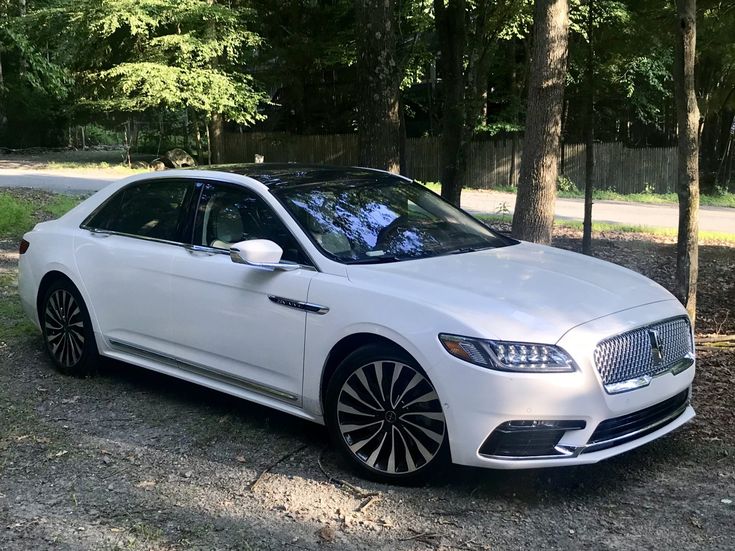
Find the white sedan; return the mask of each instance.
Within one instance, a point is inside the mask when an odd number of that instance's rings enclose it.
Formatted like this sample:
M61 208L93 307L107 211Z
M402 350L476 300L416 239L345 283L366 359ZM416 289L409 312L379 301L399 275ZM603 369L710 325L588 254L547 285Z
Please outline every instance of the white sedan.
M70 374L89 374L104 356L181 378L326 425L336 445L362 473L393 481L422 477L447 460L464 465L508 469L590 464L652 441L691 420L690 388L694 373L693 335L685 310L670 293L645 277L616 265L562 250L517 241L493 231L422 186L398 176L369 169L260 164L218 167L214 170L185 170L139 175L108 186L57 220L38 224L21 242L19 289L25 311L41 330L50 358L59 369Z

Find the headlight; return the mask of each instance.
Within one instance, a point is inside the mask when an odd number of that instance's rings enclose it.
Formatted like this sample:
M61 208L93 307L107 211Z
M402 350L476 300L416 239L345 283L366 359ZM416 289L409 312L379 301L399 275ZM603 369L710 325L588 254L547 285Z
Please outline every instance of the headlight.
M561 348L553 345L517 342L495 341L445 334L439 334L439 338L445 349L451 354L456 357L479 366L504 371L538 373L548 373L571 372L576 370L576 365L570 356Z

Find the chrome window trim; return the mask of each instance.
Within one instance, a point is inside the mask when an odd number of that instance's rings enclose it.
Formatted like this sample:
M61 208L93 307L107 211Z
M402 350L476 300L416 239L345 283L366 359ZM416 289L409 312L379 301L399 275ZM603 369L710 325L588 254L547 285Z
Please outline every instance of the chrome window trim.
M182 242L166 240L152 237L126 233L112 230L103 230L83 225L80 225L80 229L86 230L94 235L127 237L152 242L177 246L186 248L187 244Z

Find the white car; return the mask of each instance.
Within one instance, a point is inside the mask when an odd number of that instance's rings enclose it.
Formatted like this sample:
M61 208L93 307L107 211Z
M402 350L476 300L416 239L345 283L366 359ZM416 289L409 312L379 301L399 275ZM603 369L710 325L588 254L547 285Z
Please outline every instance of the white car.
M21 242L19 290L26 313L42 330L49 355L57 368L72 374L89 373L103 356L165 373L326 425L338 448L365 474L396 481L422 477L448 458L456 464L504 469L533 468L593 463L652 441L693 419L689 390L695 373L693 335L685 310L669 292L647 278L616 265L563 250L517 241L495 232L420 185L398 176L370 169L258 164L144 174L111 184L57 220L38 224Z

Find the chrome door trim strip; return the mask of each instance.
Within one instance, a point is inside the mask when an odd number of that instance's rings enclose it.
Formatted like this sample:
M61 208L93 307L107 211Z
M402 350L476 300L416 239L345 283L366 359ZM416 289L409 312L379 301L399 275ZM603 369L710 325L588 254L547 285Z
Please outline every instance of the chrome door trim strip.
M178 358L115 339L107 339L114 348L182 370L227 384L239 387L243 389L290 403L296 403L300 402L300 397L287 392L212 368L190 362L184 361Z
M287 307L301 310L322 315L323 315L329 312L329 307L314 303L305 302L278 296L268 295L269 300L274 303Z

